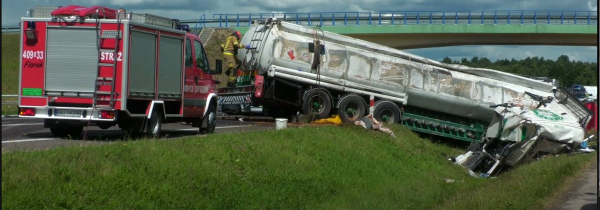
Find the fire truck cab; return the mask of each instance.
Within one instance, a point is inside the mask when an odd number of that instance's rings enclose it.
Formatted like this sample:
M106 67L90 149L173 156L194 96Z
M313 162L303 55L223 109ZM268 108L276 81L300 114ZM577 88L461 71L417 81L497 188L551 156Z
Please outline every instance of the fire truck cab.
M143 13L135 13L98 6L88 7L70 5L63 7L36 7L28 12L28 16L21 19L21 56L19 83L19 118L44 118L44 126L50 129L55 136L79 136L85 127L96 126L105 129L116 126L130 134L145 134L150 137L159 137L162 123L177 122L192 122L192 127L199 127L200 133L212 133L216 127L217 89L218 82L213 75L221 74L221 60L216 60L216 69L210 69L206 53L199 37L189 32L189 26L180 24L179 20Z

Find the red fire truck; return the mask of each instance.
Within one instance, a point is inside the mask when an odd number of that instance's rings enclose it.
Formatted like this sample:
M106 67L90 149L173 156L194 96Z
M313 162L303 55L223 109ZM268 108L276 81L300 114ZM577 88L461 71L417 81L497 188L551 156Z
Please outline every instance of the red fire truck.
M199 127L200 133L212 133L216 127L217 83L213 76L221 73L221 61L216 59L216 69L211 70L202 42L198 36L189 33L189 26L180 24L179 20L166 18L146 13L133 13L120 9L112 9L100 6L86 7L70 5L62 7L36 7L28 12L28 16L21 19L21 56L19 83L19 118L44 118L44 126L50 129L55 136L80 136L85 126L98 126L104 130L117 125L123 130L131 134L144 134L154 138L160 135L161 123L180 122L192 122L192 127Z

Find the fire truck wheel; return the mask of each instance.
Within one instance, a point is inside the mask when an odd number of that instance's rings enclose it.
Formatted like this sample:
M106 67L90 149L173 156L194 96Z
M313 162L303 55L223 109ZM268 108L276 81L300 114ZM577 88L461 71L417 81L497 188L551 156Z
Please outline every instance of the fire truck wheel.
M207 111L207 112L203 119L202 118L202 123L199 129L200 133L203 134L209 134L214 133L216 126L216 107L211 105Z
M332 106L331 102L331 98L328 93L321 89L312 89L306 94L302 102L302 111L305 116L311 119L321 119L325 118L329 115Z
M161 113L157 110L159 109L154 109L152 112L151 118L149 120L147 124L148 125L147 130L147 136L150 138L155 138L160 136L161 126L162 122L162 118Z
M394 103L390 101L382 100L375 102L374 107L373 113L373 117L377 120L381 122L388 123L398 123L401 118L401 113L399 107Z
M341 119L345 123L350 123L365 116L366 112L366 104L360 96L353 94L349 94L342 97L339 104L337 112Z

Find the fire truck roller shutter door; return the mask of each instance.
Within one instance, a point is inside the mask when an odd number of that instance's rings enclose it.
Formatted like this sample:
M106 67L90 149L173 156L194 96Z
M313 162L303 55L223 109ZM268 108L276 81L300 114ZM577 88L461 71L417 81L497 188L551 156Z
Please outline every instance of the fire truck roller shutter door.
M147 93L148 95L153 97L155 93L155 89L156 45L156 35L144 32L141 32L132 30L131 34L130 67L130 91L133 92Z

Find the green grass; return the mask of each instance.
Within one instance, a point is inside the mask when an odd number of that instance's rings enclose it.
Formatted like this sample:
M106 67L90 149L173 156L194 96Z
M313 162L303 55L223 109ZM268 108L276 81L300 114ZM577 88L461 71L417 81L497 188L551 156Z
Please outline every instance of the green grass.
M2 94L17 94L18 84L19 68L19 49L20 51L19 42L20 34L2 34L2 90Z
M18 113L18 109L17 104L13 104L11 105L2 105L2 115L4 116L13 115L17 115Z
M17 94L18 90L19 64L19 42L20 34L2 34L2 94L6 95ZM12 105L2 105L2 115L13 115L17 114L17 104ZM3 97L1 101L17 101L17 97Z
M441 154L458 155L465 151L421 139L410 131L399 126L392 126L399 139L393 139L385 134L349 127L318 127L247 133L214 135L204 138L190 138L166 141L150 140L123 142L91 147L67 147L42 151L18 152L5 152L2 156L2 209L80 208L119 209L349 209L541 209L558 188L564 187L568 180L595 158L597 154L551 157L504 173L495 179L479 179L468 176L465 170L445 159ZM445 179L453 179L457 182L447 183Z
M7 103L2 105L2 115L16 115L18 111L18 105L16 102L18 101L18 97L3 97L2 100L4 104L5 102Z

